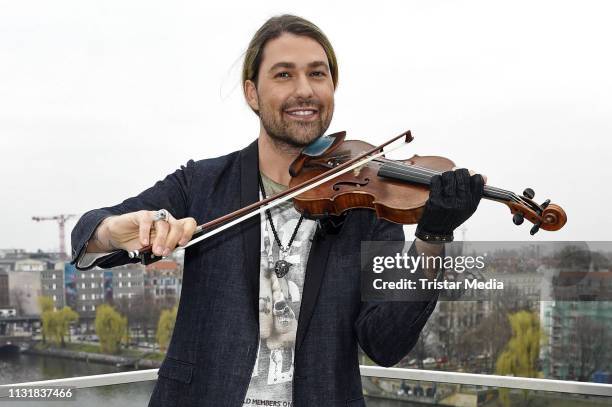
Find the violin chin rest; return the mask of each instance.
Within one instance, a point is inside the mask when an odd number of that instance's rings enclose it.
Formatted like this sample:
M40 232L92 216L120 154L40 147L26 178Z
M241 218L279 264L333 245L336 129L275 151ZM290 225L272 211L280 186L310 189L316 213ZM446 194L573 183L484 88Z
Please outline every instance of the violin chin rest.
M331 152L337 148L344 140L346 136L346 131L341 131L333 134L321 136L305 147L291 164L289 168L289 172L292 177L298 176L308 159L321 157L323 155Z

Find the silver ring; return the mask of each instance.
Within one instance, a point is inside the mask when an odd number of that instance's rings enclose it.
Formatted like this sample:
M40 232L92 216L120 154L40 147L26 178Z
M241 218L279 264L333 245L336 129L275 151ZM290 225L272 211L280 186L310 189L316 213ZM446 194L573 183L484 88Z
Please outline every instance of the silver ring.
M154 213L153 219L154 223L156 221L162 220L167 222L170 217L170 216L169 212L165 209L160 209Z

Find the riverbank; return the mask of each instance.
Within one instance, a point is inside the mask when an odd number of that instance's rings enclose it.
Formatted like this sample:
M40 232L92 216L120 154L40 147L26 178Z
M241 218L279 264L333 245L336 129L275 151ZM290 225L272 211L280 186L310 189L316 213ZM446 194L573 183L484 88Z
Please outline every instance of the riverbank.
M28 349L21 351L25 354L55 357L95 363L107 364L122 367L132 367L136 369L140 369L159 368L164 357L164 354L157 352L146 352L130 349L123 349L119 355L113 355L101 353L98 346L94 345L73 343L67 343L65 348L58 347L48 344L36 343Z

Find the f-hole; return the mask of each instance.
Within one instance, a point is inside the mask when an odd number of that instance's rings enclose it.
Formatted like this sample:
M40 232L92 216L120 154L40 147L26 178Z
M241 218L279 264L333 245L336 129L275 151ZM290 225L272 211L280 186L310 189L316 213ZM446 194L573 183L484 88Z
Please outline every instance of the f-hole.
M363 187L369 184L370 180L369 178L366 178L362 181L342 181L338 182L333 185L333 190L335 191L339 191L342 186L346 186L358 188Z

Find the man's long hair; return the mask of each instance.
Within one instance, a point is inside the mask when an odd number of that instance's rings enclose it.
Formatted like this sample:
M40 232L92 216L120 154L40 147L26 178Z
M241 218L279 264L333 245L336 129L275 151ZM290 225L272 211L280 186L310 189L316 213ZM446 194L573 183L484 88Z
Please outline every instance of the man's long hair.
M297 16L285 14L286 15L276 16L271 18L264 23L255 34L251 40L246 51L242 72L242 86L248 80L253 81L256 85L264 47L268 41L278 38L284 33L289 33L300 36L305 36L313 39L321 45L326 53L334 87L334 89L337 85L338 79L338 67L335 53L331 44L323 32L313 23L303 18Z

